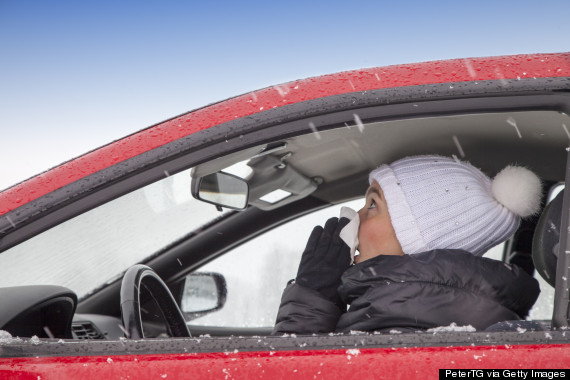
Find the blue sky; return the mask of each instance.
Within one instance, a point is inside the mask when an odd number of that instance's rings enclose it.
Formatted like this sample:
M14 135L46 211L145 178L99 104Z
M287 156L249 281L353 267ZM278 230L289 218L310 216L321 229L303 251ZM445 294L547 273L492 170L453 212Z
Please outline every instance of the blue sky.
M570 0L520 1L334 1L199 1L66 1L0 0L0 182L2 189L71 158L118 138L194 108L267 86L311 76L352 69L449 58L570 51Z

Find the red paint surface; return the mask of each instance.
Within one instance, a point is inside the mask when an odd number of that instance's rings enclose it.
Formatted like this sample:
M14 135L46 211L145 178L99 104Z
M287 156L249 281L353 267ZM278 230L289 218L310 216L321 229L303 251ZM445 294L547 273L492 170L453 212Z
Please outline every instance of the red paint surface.
M462 59L364 69L344 72L301 80L267 88L218 103L195 111L147 129L112 143L21 183L0 193L0 216L57 189L103 169L183 137L219 124L281 106L318 98L346 93L407 86L455 82L525 78L564 77L570 76L570 53L562 54L544 54Z
M498 346L395 348L348 350L305 350L293 351L190 354L138 355L58 357L0 359L0 379L83 379L179 379L183 378L202 379L220 378L225 379L285 379L289 378L302 379L438 379L438 369L526 368L531 369L553 369L570 368L570 345L527 345L513 346L504 345Z

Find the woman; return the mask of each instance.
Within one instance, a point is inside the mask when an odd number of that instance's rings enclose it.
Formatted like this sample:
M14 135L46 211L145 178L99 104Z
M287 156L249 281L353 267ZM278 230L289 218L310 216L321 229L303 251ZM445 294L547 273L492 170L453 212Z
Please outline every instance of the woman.
M451 324L470 325L479 330L484 329L497 322L524 318L536 300L540 291L537 281L518 267L481 257L490 248L506 240L516 232L522 218L536 214L540 210L541 182L535 174L522 167L507 166L492 180L469 163L441 156L418 156L405 158L378 168L370 173L365 205L352 220L343 217L329 219L323 228L318 226L313 230L301 259L296 279L290 282L284 292L273 333L311 333L361 331L417 331ZM359 252L351 266L356 247Z

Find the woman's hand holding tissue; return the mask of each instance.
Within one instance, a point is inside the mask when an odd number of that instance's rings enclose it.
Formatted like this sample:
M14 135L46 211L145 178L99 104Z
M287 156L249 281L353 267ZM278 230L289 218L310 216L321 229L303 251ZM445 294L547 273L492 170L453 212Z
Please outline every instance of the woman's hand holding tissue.
M340 285L341 281L341 276L344 272L351 264L350 248L339 236L342 229L349 223L349 219L344 217L338 218L334 217L327 220L324 229L320 226L316 226L313 230L309 238L301 259L296 279L297 284L316 290L329 300L337 304L342 305L340 298L337 293L337 289Z

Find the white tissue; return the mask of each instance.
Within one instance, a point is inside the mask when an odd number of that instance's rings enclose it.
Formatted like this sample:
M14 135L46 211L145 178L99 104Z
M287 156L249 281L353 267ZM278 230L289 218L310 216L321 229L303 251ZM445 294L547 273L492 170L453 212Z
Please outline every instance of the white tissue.
M359 244L358 236L359 226L359 216L357 212L350 208L346 207L342 207L340 213L340 218L345 217L351 221L341 230L339 237L350 247L351 265L354 261L354 257Z

